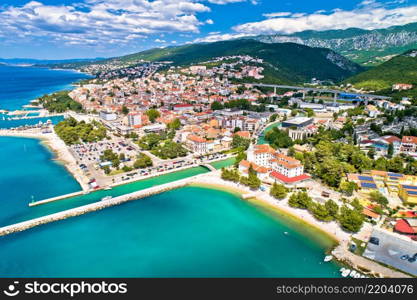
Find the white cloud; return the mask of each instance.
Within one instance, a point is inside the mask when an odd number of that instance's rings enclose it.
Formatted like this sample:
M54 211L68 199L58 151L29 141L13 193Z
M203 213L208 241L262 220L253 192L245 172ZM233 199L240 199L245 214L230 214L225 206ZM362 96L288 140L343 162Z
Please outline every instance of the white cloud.
M207 0L209 3L221 5L229 4L231 3L246 2L246 0Z
M287 17L292 15L292 13L290 12L279 12L275 13L266 13L262 15L267 18L283 17Z
M396 5L392 7L373 0L365 0L355 9L350 11L337 9L327 13L321 11L310 14L293 14L289 16L283 15L269 16L266 20L238 25L233 28L236 32L243 34L289 34L306 30L322 30L354 28L372 29L385 28L390 26L407 24L408 23L417 22L417 6L405 6L399 7Z
M251 36L243 33L221 34L217 32L214 32L205 37L201 38L198 38L193 41L193 43L208 43L212 42L223 41L227 40L236 39L248 36Z
M197 14L210 11L209 7L195 0L85 0L85 2L71 5L45 5L36 1L32 1L22 6L0 6L0 35L12 41L20 37L27 39L40 39L44 38L72 45L104 45L108 43L121 44L153 34L168 33L199 33L199 27L205 24L197 18Z
M205 22L205 23L210 25L214 24L214 21L211 19L207 19Z

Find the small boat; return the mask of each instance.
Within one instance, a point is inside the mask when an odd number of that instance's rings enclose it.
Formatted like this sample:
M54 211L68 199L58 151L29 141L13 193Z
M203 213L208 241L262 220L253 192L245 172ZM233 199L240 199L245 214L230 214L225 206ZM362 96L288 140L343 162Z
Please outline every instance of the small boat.
M285 235L288 235L288 232L284 232Z
M332 260L333 258L333 256L331 255L327 255L326 257L325 255L324 262L328 262Z
M100 200L102 201L106 201L112 199L112 196L105 196L107 197L104 197Z
M360 273L356 273L353 277L356 278L361 278L361 274Z
M344 270L343 270L341 274L343 276L341 277L346 277L350 274L351 270L350 269L346 269Z
M355 270L352 270L349 275L351 276L349 277L355 277L357 273Z
M109 187L104 188L104 190L111 190L112 188L108 186Z

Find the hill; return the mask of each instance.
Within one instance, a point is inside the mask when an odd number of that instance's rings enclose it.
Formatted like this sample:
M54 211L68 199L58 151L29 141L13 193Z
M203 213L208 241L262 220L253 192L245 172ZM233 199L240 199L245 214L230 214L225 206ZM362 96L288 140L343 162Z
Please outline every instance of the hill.
M367 71L363 72L345 80L346 83L352 83L355 87L369 90L373 90L377 91L391 88L394 83L402 83L417 84L417 50L411 50L397 56L382 64Z
M347 79L342 83L350 83L356 88L358 88L370 91L374 91L379 94L390 96L399 101L403 97L408 97L417 98L417 50L410 50L400 55L399 55L380 65L367 71L361 73ZM392 91L392 85L398 83L413 84L413 89L402 91Z
M256 40L268 43L274 43L291 42L314 47L318 47L331 49L345 56L353 61L366 66L371 66L380 64L399 54L409 50L417 48L417 23L412 23L400 26L395 26L383 29L372 30L368 30L353 28L342 30L314 31L306 31L289 35L267 35L255 37Z
M249 40L236 40L226 41L204 44L196 44L174 47L153 49L133 54L99 62L99 63L116 64L129 64L133 65L143 61L160 61L169 62L174 66L180 66L201 63L217 57L240 55L247 55L265 60L264 61L265 72L269 80L278 83L300 83L309 82L313 78L324 80L340 81L363 70L361 67L342 56L331 50L320 48L312 48L307 46L291 43L270 44L248 39Z

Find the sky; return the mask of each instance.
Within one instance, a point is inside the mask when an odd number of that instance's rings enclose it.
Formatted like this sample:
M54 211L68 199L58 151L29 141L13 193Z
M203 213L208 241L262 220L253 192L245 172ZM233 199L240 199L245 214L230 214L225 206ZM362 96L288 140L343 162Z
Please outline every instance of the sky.
M290 34L307 30L323 30L352 28L375 29L417 22L417 0L227 0L38 0L34 1L22 0L0 0L0 58L17 58L59 59L78 58L111 57L138 52L151 48L172 46L200 42L208 42L261 34Z

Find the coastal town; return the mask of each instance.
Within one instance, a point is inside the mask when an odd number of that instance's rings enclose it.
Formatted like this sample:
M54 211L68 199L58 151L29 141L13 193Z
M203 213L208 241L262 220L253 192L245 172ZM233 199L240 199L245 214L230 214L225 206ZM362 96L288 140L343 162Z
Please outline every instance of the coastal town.
M185 66L171 66L165 62L120 67L116 69L103 65L95 71L96 78L79 82L73 90L47 95L31 102L30 107L40 109L43 117L62 116L62 120L56 124L49 122L0 130L0 136L23 136L44 139L81 185L84 193L93 193L97 190L110 190L115 186L199 166L206 168L209 173L196 176L187 183L225 187L239 192L244 199L257 199L274 208L282 210L325 232L340 244L326 256L325 261L336 259L350 266L342 269L341 275L355 277L402 277L417 276L417 116L414 106L417 99L405 98L398 102L389 97L367 94L348 85L340 85L338 90L318 85L315 79L301 87L257 83L265 77L263 59L244 55L218 57L202 63ZM35 118L23 113L2 111L7 117L21 115L25 118ZM410 85L399 83L392 86L393 90L410 89ZM214 167L212 163L228 161L221 169ZM104 197L101 201L113 201L112 197ZM68 197L62 196L51 201L58 201Z

